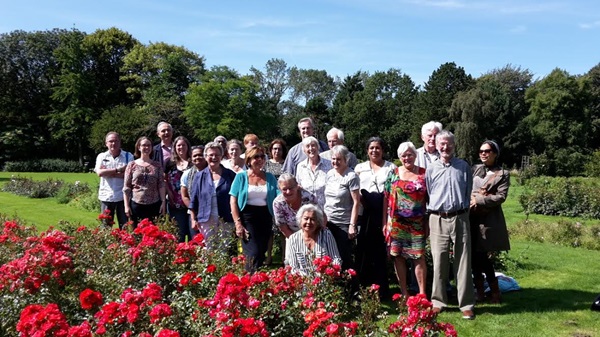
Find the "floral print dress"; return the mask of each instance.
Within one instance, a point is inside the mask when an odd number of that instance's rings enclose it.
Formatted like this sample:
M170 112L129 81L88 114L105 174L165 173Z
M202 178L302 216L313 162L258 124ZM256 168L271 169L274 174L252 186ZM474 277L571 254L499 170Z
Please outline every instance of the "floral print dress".
M385 183L385 192L388 202L388 216L386 232L386 239L390 252L390 256L401 256L407 259L418 259L425 253L425 230L423 223L426 207L427 192L425 182L425 169L419 168L418 176L416 180L407 181L400 179L400 175L399 168L395 168L391 173Z

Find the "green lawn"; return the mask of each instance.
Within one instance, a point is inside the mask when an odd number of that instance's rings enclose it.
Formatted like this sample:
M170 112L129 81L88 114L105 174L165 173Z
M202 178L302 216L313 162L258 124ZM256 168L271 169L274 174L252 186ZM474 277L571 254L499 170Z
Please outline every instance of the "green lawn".
M509 270L508 275L515 277L522 288L522 291L505 294L501 305L479 304L476 307L477 318L473 321L463 321L455 302L451 302L450 310L441 313L438 320L454 324L460 336L499 336L508 337L543 336L600 337L600 313L589 310L592 301L600 292L598 273L600 269L600 252L576 248L557 246L551 244L530 242L512 238L510 255L511 261L519 262L520 268ZM18 216L29 224L34 224L41 230L56 224L61 220L91 224L95 223L97 214L80 210L70 206L58 204L54 199L30 199L0 192L0 213ZM518 202L518 196L523 189L513 180L508 200L503 206L509 226L527 218ZM79 180L88 183L93 188L97 188L98 178L95 174L29 173L19 175L41 179L50 177L72 182ZM557 221L557 217L534 215L529 215L530 219L542 222ZM10 178L12 173L0 172L0 184ZM392 309L389 316L394 316ZM588 222L583 219L577 221Z

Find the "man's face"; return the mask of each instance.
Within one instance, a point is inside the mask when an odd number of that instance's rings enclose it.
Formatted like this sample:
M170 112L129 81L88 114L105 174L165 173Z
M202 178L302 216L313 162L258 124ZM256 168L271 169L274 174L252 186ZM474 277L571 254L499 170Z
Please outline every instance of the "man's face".
M333 135L327 137L327 139L328 145L330 149L337 145L343 145L343 142L338 138L338 134L337 133L333 133Z
M421 136L424 143L425 148L429 149L431 153L432 152L436 149L436 136L438 132L439 131L435 128L431 130L429 130L424 134Z
M436 139L437 150L440 152L440 158L444 161L448 161L453 157L454 151L454 143L451 139L447 138Z
M308 122L303 122L299 124L299 130L302 138L307 138L305 137L313 136L314 130L310 123Z
M160 138L163 143L169 143L172 139L172 131L171 127L167 124L161 124L158 129L157 132L158 137Z
M110 135L106 137L105 143L109 151L111 151L111 152L120 150L120 141L118 137L114 134L110 134Z

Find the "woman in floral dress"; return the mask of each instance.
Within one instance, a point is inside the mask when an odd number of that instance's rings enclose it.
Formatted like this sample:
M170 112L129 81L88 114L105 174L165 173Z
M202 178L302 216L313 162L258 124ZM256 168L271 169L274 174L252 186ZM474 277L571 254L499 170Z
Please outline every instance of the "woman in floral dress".
M415 274L419 288L419 293L425 294L426 286L426 266L425 255L426 224L425 217L427 195L424 176L426 170L415 165L416 149L411 142L403 142L398 149L398 155L403 165L392 172L385 183L384 218L384 235L389 248L389 252L393 259L396 273L404 297L408 296L406 259L414 260L415 268Z

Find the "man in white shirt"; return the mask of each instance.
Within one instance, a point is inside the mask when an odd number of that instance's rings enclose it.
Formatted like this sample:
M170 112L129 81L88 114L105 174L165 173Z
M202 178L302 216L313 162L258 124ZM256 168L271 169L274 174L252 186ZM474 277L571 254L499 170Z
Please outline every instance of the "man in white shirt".
M328 131L327 136L326 134L327 139L327 143L329 148L330 149L337 145L344 145L344 135L343 131L334 127ZM349 152L348 165L350 168L354 169L358 163L357 157L351 152ZM320 153L321 157L326 159L331 160L331 149L326 151Z
M444 128L440 122L430 121L422 126L421 137L424 143L423 147L417 149L417 157L415 161L415 165L421 167L426 168L434 161L439 159L440 155L439 151L436 148L436 135Z
M121 142L120 135L116 132L111 131L105 136L105 141L108 151L101 153L97 156L95 167L95 171L100 178L98 197L101 202L101 209L103 213L107 208L114 219L118 220L119 228L123 228L127 221L127 217L124 210L123 186L124 182L124 174L127 163L134 160L134 156L130 153L121 149Z

